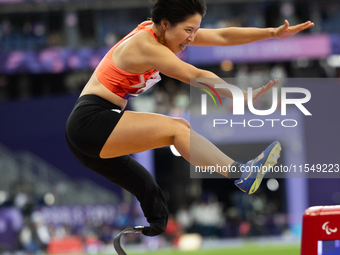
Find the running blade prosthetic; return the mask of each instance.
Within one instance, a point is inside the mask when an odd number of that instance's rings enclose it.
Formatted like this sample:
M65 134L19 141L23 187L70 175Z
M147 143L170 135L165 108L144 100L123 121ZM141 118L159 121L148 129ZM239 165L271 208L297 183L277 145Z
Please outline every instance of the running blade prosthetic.
M142 233L144 226L137 226L133 228L129 228L125 229L118 234L114 239L114 240L113 244L116 251L118 255L127 255L126 253L121 246L120 241L123 234L128 233Z

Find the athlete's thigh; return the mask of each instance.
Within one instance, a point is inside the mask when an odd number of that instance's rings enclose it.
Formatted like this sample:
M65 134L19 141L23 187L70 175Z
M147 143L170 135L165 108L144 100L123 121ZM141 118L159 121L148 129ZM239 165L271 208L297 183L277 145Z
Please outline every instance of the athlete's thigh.
M175 134L185 133L190 134L190 125L185 120L178 118L174 118L159 114L149 113L139 113L137 112L125 111L123 115L105 143L100 153L100 158L110 158L128 154L136 153L151 149L172 145Z

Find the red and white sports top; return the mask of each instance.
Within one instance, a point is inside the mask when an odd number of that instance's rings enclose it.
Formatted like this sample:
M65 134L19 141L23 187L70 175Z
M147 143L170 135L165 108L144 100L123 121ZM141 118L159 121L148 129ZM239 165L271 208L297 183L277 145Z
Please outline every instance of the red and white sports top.
M137 33L141 31L146 31L153 35L156 39L158 41L156 34L152 29L146 26L154 23L151 21L147 21L142 23L136 28L111 48L110 50L101 61L97 67L95 71L97 77L100 82L108 89L119 96L125 99L131 99L137 96L148 89L161 80L159 73L156 69L152 70L142 73L136 74L127 72L117 67L114 63L112 59L112 54L115 49L124 41Z

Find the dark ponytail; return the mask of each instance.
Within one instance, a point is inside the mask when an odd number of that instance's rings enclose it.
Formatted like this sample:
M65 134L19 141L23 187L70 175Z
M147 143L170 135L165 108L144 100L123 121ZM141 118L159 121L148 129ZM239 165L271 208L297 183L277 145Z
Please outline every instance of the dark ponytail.
M163 18L168 20L171 25L176 25L181 22L185 21L188 17L196 14L200 14L203 18L206 12L206 4L204 0L152 0L153 4L153 7L151 12L152 16L152 21L158 25Z

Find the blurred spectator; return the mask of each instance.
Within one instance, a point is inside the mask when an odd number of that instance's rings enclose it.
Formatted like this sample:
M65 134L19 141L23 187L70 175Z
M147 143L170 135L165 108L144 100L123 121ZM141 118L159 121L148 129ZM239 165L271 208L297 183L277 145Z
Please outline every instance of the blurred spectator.
M177 246L179 239L179 238L184 232L182 227L181 226L176 220L173 214L169 214L168 221L168 222L165 233L164 233L168 241L172 243L173 245Z
M33 27L32 23L30 19L26 19L24 22L22 29L23 35L26 36L32 36L33 34Z
M8 84L7 77L4 75L0 75L0 102L5 101L8 97L8 86L7 88Z
M237 66L237 70L235 75L236 85L242 89L243 90L247 90L247 87L249 87L250 81L250 77L249 73L248 66L244 64Z
M27 222L21 230L19 237L20 243L24 251L29 254L36 254L38 250L38 244L34 237L34 231L35 231L32 223L31 222Z
M242 221L239 226L239 232L241 237L243 237L248 236L248 235L250 232L251 228L251 224L247 221Z
M1 25L0 24L1 29L0 31L1 31L0 35L3 37L7 37L11 35L12 31L12 25L8 17L4 17L2 20Z
M113 236L112 232L112 228L107 224L103 224L99 229L99 239L106 245L112 242Z
M47 44L48 47L52 47L59 46L63 44L63 42L62 38L61 33L57 32L53 32L48 35Z
M193 224L193 219L190 214L188 206L185 204L183 205L182 205L176 213L176 220L180 226L184 229L185 232L191 232Z
M38 37L44 36L46 32L46 28L44 22L40 21L36 21L33 25L33 34Z
M129 217L130 206L126 203L123 203L119 205L119 207L118 212L115 219L115 226L119 229L123 229L127 227L129 223L130 220Z
M47 246L49 243L51 239L51 237L48 229L46 225L41 221L37 222L35 224L36 233L39 245L42 250L46 250Z
M286 77L287 79L287 73L284 67L284 65L279 63L280 64L275 64L272 68L270 72L270 78L273 79L278 79L280 80L279 84L275 85L278 86L276 85L282 86L285 82Z
M153 95L155 99L156 107L155 111L159 113L164 113L162 114L168 113L169 105L170 105L169 98L165 90L160 86L156 86L153 90L154 94Z
M65 85L68 93L79 93L83 87L89 79L91 77L91 73L89 72L80 71L76 72L73 72L67 75L65 79Z
M321 14L322 20L321 18L322 24L322 32L331 33L339 33L340 13L340 5L338 1L330 1L326 3L321 5L319 4L320 9L318 9Z
M114 45L118 42L118 38L116 34L112 32L108 32L110 33L107 33L104 40L105 40L105 45L108 46L112 47Z
M195 223L195 230L204 237L211 236L216 236L214 237L220 236L220 230L224 227L225 221L221 204L218 202L208 202L210 201L204 202L203 201L199 203L195 203L192 207L191 212L193 216Z
M188 93L184 89L180 88L179 88L175 96L174 95L173 105L174 109L172 110L172 114L176 116L181 116L185 113L189 111L190 101L190 99ZM184 83L183 85L185 85Z
M89 232L85 238L84 247L85 245L85 250L87 254L97 254L99 253L101 248L101 244L99 239L97 235L93 232Z
M65 227L61 224L57 224L53 225L52 231L52 235L53 237L62 238L67 236L67 232Z
M33 231L39 250L41 250L45 251L51 239L51 237L50 232L48 228L45 224L41 215L39 212L33 212L31 218L31 220L34 225L34 231Z

